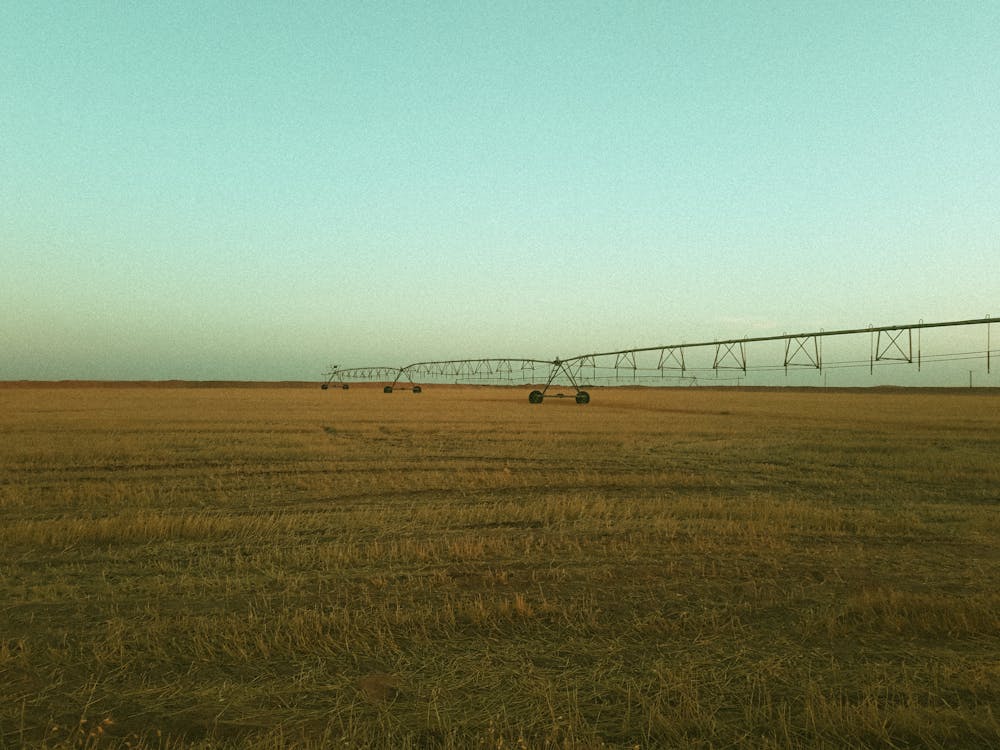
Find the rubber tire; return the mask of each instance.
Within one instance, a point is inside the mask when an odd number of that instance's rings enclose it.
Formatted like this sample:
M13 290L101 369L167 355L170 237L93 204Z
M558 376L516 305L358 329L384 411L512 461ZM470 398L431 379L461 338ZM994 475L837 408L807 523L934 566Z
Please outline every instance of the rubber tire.
M543 395L541 391L535 390L529 394L528 399L530 403L535 404L539 404L543 402Z
M393 391L393 387L388 385L384 387L383 392L387 394L391 394Z
M326 383L325 383L321 385L321 389L323 390L327 390L329 389L329 385Z
M411 389L413 393L418 394L422 392L422 388L419 386L415 386Z
M342 389L344 390L348 390L349 388L349 384L345 383L342 385Z
M585 404L589 403L590 399L589 393L581 390L576 393L575 399L577 404Z

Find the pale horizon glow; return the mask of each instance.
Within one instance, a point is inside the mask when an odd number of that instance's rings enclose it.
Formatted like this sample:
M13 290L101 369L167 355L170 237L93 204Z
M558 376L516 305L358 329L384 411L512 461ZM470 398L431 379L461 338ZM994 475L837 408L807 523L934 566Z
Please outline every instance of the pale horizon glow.
M6 3L0 59L0 348L0 380L318 380L331 362L347 366L486 356L543 358L698 340L1000 316L1000 5L993 3L495 3L373 4L40 3ZM974 367L978 385L1000 385L997 369L977 363L899 376L906 384L955 385ZM954 339L931 337L939 352L985 348L985 332L956 330Z

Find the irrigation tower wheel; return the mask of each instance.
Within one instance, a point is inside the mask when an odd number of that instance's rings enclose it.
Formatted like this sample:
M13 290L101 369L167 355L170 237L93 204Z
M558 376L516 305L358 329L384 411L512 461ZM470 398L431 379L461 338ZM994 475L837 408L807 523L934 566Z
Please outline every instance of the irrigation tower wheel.
M539 404L543 402L543 395L541 391L537 390L533 390L533 391L529 393L529 403L535 404Z
M585 404L589 403L590 399L589 393L581 390L576 393L575 399L577 404Z

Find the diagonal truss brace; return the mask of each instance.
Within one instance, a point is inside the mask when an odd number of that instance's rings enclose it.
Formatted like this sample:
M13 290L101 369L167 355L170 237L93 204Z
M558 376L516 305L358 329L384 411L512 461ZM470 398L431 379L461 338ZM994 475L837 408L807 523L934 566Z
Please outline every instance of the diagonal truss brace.
M665 370L678 370L683 374L686 369L684 354L684 347L680 346L675 346L671 347L664 347L660 352L657 368L662 372Z
M717 343L713 369L717 371L721 369L731 369L740 370L746 373L747 368L746 351L745 343L742 339L733 341Z
M819 336L814 335L798 336L792 335L785 340L785 356L783 365L786 373L789 367L809 367L822 370L822 351Z
M621 380L621 370L631 370L633 379L635 379L638 368L635 351L624 351L617 354L614 366L616 380Z
M909 363L913 362L912 329L907 328L894 331L879 331L877 336L876 353L875 361L904 361ZM905 342L901 342L904 332L906 336ZM882 346L883 333L885 342Z
M873 373L875 363L884 361L913 362L913 327L902 327L895 329L880 329L875 331L870 368Z

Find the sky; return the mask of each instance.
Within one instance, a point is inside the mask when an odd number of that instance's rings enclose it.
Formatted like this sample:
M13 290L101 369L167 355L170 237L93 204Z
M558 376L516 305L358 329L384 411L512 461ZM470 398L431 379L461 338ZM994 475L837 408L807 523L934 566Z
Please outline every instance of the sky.
M0 379L319 379L332 362L345 367L486 356L547 358L660 344L1000 315L1000 2L383 2L45 2L5 0L0 43ZM939 351L984 349L983 332L951 328Z

